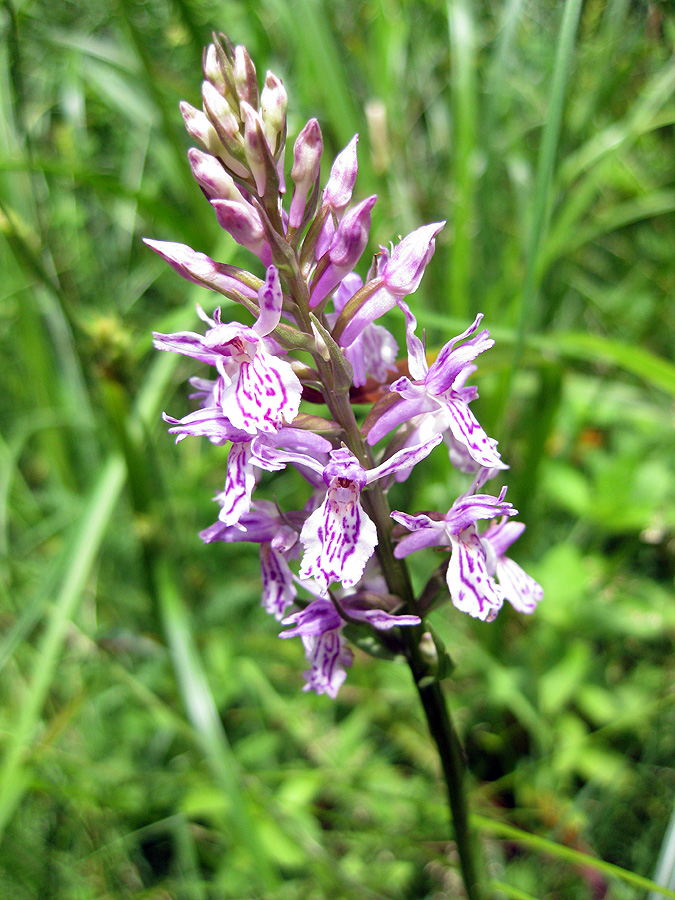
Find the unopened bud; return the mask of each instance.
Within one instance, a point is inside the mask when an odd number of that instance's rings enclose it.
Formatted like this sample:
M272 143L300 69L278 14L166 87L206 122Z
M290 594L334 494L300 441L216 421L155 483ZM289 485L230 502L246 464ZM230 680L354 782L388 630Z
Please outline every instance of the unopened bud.
M180 109L188 133L214 155L218 155L223 151L222 143L215 129L205 114L205 113L197 109L186 102L180 102Z
M284 140L286 126L287 94L281 80L270 71L268 71L260 98L260 114L263 125L263 130L272 154L275 156L280 147L280 141Z
M324 190L324 202L330 206L333 211L339 214L345 209L350 202L358 171L357 151L358 135L355 135L349 143L337 156L332 166L329 179Z
M313 118L309 120L298 136L294 146L294 160L291 172L291 177L295 185L289 215L289 223L291 227L296 228L300 226L305 209L308 194L320 173L320 165L323 148L321 131L317 120Z
M214 44L210 44L205 52L203 62L203 71L206 80L216 87L221 95L226 96L228 91L227 88L227 83L222 70L216 49Z
M242 202L246 202L231 176L227 173L218 159L195 148L191 148L188 152L188 156L193 176L206 193L212 199L227 199Z
M399 297L403 297L417 290L426 266L433 255L435 248L435 237L444 226L446 222L439 222L426 225L419 228L404 238L394 249L389 259L383 269L383 273L387 288L391 293Z
M260 197L264 195L267 177L265 162L265 155L262 143L264 139L262 132L262 123L259 115L246 101L241 102L241 111L244 118L244 150L249 167L255 181L257 190Z
M371 212L377 197L373 195L357 205L346 214L340 223L331 243L328 255L330 261L313 286L309 306L313 308L328 296L354 267L362 255L368 240L371 221Z
M238 243L248 249L260 258L267 267L271 262L271 252L264 236L264 230L258 214L250 204L218 199L212 201L219 223L234 239Z
M376 195L372 195L357 205L346 214L338 227L329 251L329 257L332 264L342 269L347 267L351 270L361 257L368 240L371 221L371 211L377 199Z
M254 109L258 108L259 102L257 76L255 66L248 53L245 47L240 45L235 48L234 69L234 78L236 90L240 100L249 103Z
M239 123L228 102L218 90L208 81L203 81L202 86L202 95L204 110L213 123L218 132L222 132L229 142L236 143L241 141L239 133Z

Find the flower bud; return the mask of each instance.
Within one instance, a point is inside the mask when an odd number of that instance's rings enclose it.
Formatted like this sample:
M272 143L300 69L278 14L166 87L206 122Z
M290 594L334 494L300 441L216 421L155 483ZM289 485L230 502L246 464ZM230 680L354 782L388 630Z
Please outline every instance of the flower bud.
M321 131L317 120L314 118L309 120L298 136L294 146L294 161L290 176L295 184L289 217L289 223L291 227L296 228L300 226L304 214L307 197L320 173L320 164L323 147Z
M232 236L235 241L249 250L259 257L266 266L271 264L271 252L265 239L263 226L257 213L250 204L227 200L216 199L211 201L216 213L219 224Z
M264 137L262 130L262 124L259 114L245 101L241 101L241 111L244 118L244 150L249 167L255 181L257 190L260 197L264 196L267 178L267 173L265 163L265 154L262 144Z
M184 278L193 283L201 285L229 297L235 297L242 295L250 300L257 300L257 292L247 283L250 277L242 270L216 262L205 254L195 251L186 245L174 242L154 241L144 238L144 243L167 262Z
M209 82L225 97L228 92L226 80L222 70L216 49L214 44L210 44L205 52L203 62L203 69L205 78Z
M258 108L259 102L257 76L255 66L248 53L245 47L240 45L235 48L234 67L234 80L237 93L240 100L249 103L254 109Z
M426 266L433 255L435 248L435 237L444 226L446 222L439 222L420 227L403 239L394 249L383 270L387 289L394 295L403 297L417 290Z
M216 156L222 151L222 144L213 126L204 113L186 102L180 102L180 110L184 120L186 128L191 137L197 140L208 150Z
M281 148L281 143L285 140L286 126L287 94L281 80L268 70L260 99L260 114L263 125L263 130L272 154L276 155Z
M351 199L358 171L357 151L358 133L337 156L332 166L329 179L324 190L324 203L328 204L338 215L345 210Z
M435 245L435 237L446 222L440 222L420 227L405 237L395 248L382 267L378 276L363 287L357 294L359 301L356 307L343 309L334 329L334 333L343 346L350 346L367 326L394 307L396 303L418 288L426 266L434 253Z
M239 123L228 102L209 81L204 81L202 85L202 95L204 110L218 132L228 140L228 145L242 142L239 132Z
M354 267L360 258L368 240L371 221L371 211L377 199L376 195L372 195L349 211L341 221L331 243L328 253L330 264L325 268L312 288L310 303L312 308L319 304L342 280Z
M182 101L180 107L188 133L205 147L213 156L217 156L230 170L240 177L245 178L249 176L249 171L227 151L215 128L205 113Z
M232 178L226 171L218 159L195 148L191 148L188 152L188 156L193 176L206 193L210 199L227 199L242 202L246 201Z

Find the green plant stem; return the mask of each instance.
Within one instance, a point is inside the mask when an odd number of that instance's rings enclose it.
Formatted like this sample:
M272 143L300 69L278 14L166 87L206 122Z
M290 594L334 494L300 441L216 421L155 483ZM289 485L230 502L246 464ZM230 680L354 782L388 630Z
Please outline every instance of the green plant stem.
M473 847L474 842L469 823L469 811L466 793L464 752L446 706L439 682L435 681L427 685L423 685L417 680L416 685L432 736L436 744L441 761L448 797L463 880L469 900L477 900L482 896L479 879L476 868L476 855Z
M404 629L408 652L407 658L424 711L429 729L438 750L447 791L449 805L464 885L469 900L478 900L483 896L477 869L475 846L469 820L469 810L466 789L466 769L464 752L446 705L441 686L438 680L429 678L426 665L421 658L418 640L420 636L413 633L413 629Z

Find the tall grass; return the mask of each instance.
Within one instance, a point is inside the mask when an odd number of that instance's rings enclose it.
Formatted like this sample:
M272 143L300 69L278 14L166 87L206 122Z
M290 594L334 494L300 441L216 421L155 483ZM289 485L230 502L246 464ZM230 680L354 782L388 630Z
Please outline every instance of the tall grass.
M479 379L481 420L501 439L510 463L510 497L529 523L523 558L547 594L531 621L506 613L486 627L444 607L433 621L457 665L448 695L464 736L474 777L472 800L498 897L632 898L649 887L675 796L673 702L675 476L672 465L675 196L675 16L668 4L611 1L363 3L265 0L257 5L120 0L116 5L5 0L0 11L0 372L0 590L3 630L0 646L0 895L14 898L135 897L414 898L457 895L437 768L404 671L360 654L337 704L301 693L301 649L279 639L259 606L257 560L242 546L203 548L195 533L213 520L211 497L221 487L222 457L195 441L172 446L158 412L186 410L183 364L150 351L149 331L193 327L195 302L213 303L203 290L188 287L144 249L140 236L183 241L226 262L249 262L221 233L189 174L177 101L198 102L201 48L214 28L247 45L260 66L281 74L289 91L291 129L318 115L330 157L360 131L360 196L377 191L372 248L427 221L449 220L415 302L432 348L481 310L497 342ZM404 487L411 508L442 508L452 474L440 460ZM386 131L374 132L364 110L375 102L386 112ZM295 487L273 483L280 503Z

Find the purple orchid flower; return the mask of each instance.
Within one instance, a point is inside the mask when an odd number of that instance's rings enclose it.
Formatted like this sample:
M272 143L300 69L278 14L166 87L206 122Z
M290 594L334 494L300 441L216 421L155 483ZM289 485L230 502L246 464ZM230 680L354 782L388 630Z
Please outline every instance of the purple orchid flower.
M282 624L296 626L280 635L282 639L301 636L311 668L304 673L306 682L303 690L314 690L318 694L326 693L334 699L346 677L346 667L351 666L353 657L341 633L346 623L330 599L320 597L311 601L306 608L283 619ZM414 626L422 622L417 615L392 615L381 609L373 608L360 601L356 594L341 600L340 605L344 613L349 619L368 624L379 630L388 630L398 626Z
M344 355L353 367L353 383L356 388L365 385L369 375L379 382L386 382L389 372L396 371L396 360L398 352L398 346L394 338L387 329L378 325L372 324L367 326L350 346L344 348ZM335 313L327 317L331 327L335 322L339 314L352 296L364 283L357 273L349 273L342 281L333 298Z
M199 533L205 544L221 540L228 543L241 541L260 543L260 552L262 583L261 605L278 620L282 619L286 610L294 602L297 592L293 576L287 561L297 550L299 532L304 515L296 512L283 517L275 505L267 501L260 500L253 503L250 510L242 517L237 526L227 526L220 520Z
M353 454L345 447L330 452L330 460L326 466L309 456L266 448L267 458L304 465L321 474L327 490L323 503L308 517L299 536L304 549L300 573L300 579L314 579L321 593L325 594L330 584L338 580L346 588L354 586L360 579L367 561L371 557L378 542L376 527L360 504L360 493L367 485L396 472L399 468L412 466L427 456L441 440L440 434L424 444L400 451L378 466L368 470L364 469Z
M304 609L285 618L281 624L296 626L281 634L281 638L301 637L311 668L303 673L306 680L303 690L313 690L318 694L327 694L334 699L346 677L346 668L352 665L353 655L342 636L344 623L330 600L321 598L313 601Z
M435 546L450 546L452 550L447 572L447 582L452 602L458 609L484 621L492 621L503 604L504 596L491 574L485 548L476 527L476 521L503 516L517 515L517 511L504 498L506 491L505 487L498 497L484 494L467 493L456 501L446 515L435 515L421 514L414 516L397 511L391 513L392 518L410 531L397 545L394 552L397 558L402 558L419 549ZM473 483L472 491L485 479L482 472ZM495 541L499 546L499 536Z
M270 333L279 325L282 303L282 294L276 267L269 266L266 279L258 294L261 314L252 328L238 323L222 323L218 307L212 320L200 310L200 316L211 326L204 336L191 332L181 332L167 335L154 333L154 344L157 349L180 353L216 367L219 377L214 393L215 403L233 428L251 435L261 432L274 433L286 423L291 423L298 413L302 387L290 364L267 350Z
M345 326L340 336L341 346L350 346L367 326L390 310L406 296L417 290L426 267L433 255L435 248L435 237L444 226L446 222L439 222L420 227L403 239L393 250L390 257L386 252L380 258L377 277L370 282L370 291L367 297Z
M450 432L453 441L464 447L472 460L480 466L491 469L508 468L501 460L496 441L488 437L467 405L477 397L476 387L466 387L464 383L471 371L470 365L477 356L494 345L487 330L475 333L482 319L482 314L478 315L470 328L450 341L443 347L432 365L428 366L422 341L415 335L416 319L405 302L401 301L400 305L405 314L409 369L413 380L404 376L390 385L390 392L400 395L394 401L387 397L382 404L382 411L370 429L367 438L369 444L374 445L394 428L424 415L427 427L440 434ZM459 347L453 346L460 340L466 341ZM422 427L419 419L415 427Z

